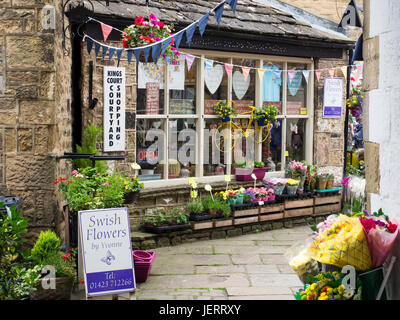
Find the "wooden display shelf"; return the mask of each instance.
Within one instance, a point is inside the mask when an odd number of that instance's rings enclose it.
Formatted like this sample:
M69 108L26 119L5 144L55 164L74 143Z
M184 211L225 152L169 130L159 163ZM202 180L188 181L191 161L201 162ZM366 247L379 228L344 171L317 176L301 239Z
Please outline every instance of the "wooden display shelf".
M299 208L306 207L312 207L314 204L314 198L308 198L310 199L294 200L285 200L284 203L284 208L287 209Z
M284 211L284 218L298 217L301 216L309 216L313 215L314 208L312 207L308 207L310 208L303 208L289 209Z
M284 214L282 211L281 213L277 213L262 215L259 216L259 221L261 222L266 221L279 220L284 218Z
M234 222L234 225L246 224L259 222L259 217L257 214L257 216L241 218L235 218L233 222Z
M341 201L341 195L334 195L336 196L320 197L316 197L314 203L316 206L326 204L333 204L340 203Z
M260 214L259 213L259 208L257 207L253 208L251 208L243 210L237 210L233 211L233 216L236 217L252 216Z
M341 204L339 203L335 203L337 204L332 204L316 206L314 208L314 215L319 216L317 215L335 214L339 213L341 210Z
M274 205L271 205L263 207L260 207L260 214L269 213L282 212L284 209L284 205L282 204L278 204Z
M214 220L214 227L217 228L221 227L232 226L233 224L233 219L231 218L227 219L224 219Z
M197 230L213 228L214 224L213 221L206 221L202 222L191 222L191 226L193 230Z

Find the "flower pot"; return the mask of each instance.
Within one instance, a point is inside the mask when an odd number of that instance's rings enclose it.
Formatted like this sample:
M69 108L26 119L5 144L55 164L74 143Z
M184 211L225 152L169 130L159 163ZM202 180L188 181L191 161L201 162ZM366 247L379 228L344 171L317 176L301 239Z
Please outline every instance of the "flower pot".
M236 180L241 181L253 181L252 177L251 176L252 174L254 169L250 168L235 168L235 176Z
M126 193L124 196L124 204L130 204L136 201L138 197L139 193L139 191L133 191Z
M266 172L267 170L266 166L265 168L254 168L252 172L253 173L254 173L258 181L259 180L263 180Z
M327 185L327 178L318 178L317 181L317 186L316 186L318 190L325 190Z
M326 189L332 189L333 187L334 182L334 178L328 178L326 186Z
M298 187L298 185L293 186L287 185L287 191L288 195L296 195Z
M286 186L287 185L277 185L273 186L273 188L276 196L277 195L282 195L283 192Z
M276 196L274 195L272 195L268 197L268 201L274 201Z
M237 198L237 200L235 202L236 205L241 204L243 204L244 199L244 195L239 195Z
M30 299L33 300L70 300L72 292L73 286L73 277L58 277L54 279L47 279L45 283L50 283L47 281L55 281L55 289L43 289L40 281L39 286L35 291L30 292Z
M235 205L237 201L238 197L236 196L230 196L227 200L228 204L231 205Z
M155 257L155 252L153 251L149 251L135 250L131 253L133 253L135 272L135 276L136 282L140 283L146 281L150 273L152 265L153 262Z
M267 118L259 118L261 119L257 119L257 122L258 126L262 127L267 125L268 123Z
M215 209L209 209L209 214L216 215L217 214L217 210Z
M226 116L228 117L225 117L221 119L223 123L226 123L231 121L231 120L230 116Z

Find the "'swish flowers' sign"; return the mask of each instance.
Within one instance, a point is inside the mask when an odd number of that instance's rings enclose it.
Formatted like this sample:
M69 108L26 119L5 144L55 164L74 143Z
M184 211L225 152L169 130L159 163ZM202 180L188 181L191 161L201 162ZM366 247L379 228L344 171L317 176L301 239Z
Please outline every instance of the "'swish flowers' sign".
M326 118L342 118L343 94L343 78L325 78L324 90L324 94L323 117Z
M79 211L80 234L82 258L86 293L87 296L107 295L135 291L135 281L128 211L128 208L115 208L111 209L106 209Z

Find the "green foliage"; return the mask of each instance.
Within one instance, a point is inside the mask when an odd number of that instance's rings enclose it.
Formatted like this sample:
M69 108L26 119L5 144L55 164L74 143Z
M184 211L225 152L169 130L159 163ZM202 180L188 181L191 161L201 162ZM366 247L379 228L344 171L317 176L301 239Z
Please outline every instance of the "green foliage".
M173 224L181 224L189 222L188 215L181 210L176 208L173 208L169 214L169 222Z
M220 210L222 211L222 215L226 218L230 216L231 214L231 209L230 205L226 202L219 201L219 209L216 210Z
M144 223L147 224L155 226L160 226L168 222L168 220L166 216L163 212L159 211L158 211L156 215L157 216L148 216L144 218Z
M222 100L221 100L215 105L214 106L214 112L222 118L230 117L238 114L236 110L234 109L232 101Z
M279 109L274 105L270 103L269 102L268 106L264 105L260 108L255 111L255 113L254 118L257 120L263 119L265 120L264 123L272 123L276 121L277 120L277 116L279 113Z
M76 252L69 253L65 253L61 251L56 252L52 252L46 257L41 261L41 266L48 265L54 266L56 275L56 277L68 277L72 278L76 280Z
M257 168L264 168L265 166L264 162L260 161L255 161L254 163L254 167Z
M216 198L212 198L211 196L207 196L202 202L203 202L203 206L206 211L211 210L218 210L220 207L220 201Z
M77 153L85 153L100 154L99 150L96 149L96 144L101 136L102 132L102 127L97 127L90 123L83 133L82 142L82 146L76 145ZM79 169L90 167L92 167L92 161L89 159L73 159L74 168ZM101 172L106 172L108 167L105 161L96 161L96 168Z
M55 233L51 230L44 231L46 232L41 232L34 246L31 251L32 258L36 263L41 264L48 257L59 251L61 245L60 240Z
M204 212L204 208L201 199L198 198L192 201L187 204L187 210L191 213L196 214L200 214Z

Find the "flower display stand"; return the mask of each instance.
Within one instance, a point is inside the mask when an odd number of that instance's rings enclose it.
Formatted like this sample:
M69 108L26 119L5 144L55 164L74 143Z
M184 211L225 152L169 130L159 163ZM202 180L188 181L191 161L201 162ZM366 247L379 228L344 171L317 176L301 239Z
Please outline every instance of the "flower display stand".
M316 197L314 200L314 215L317 216L331 214L333 214L341 211L341 195L333 195L335 196L321 197Z
M293 201L289 200L285 200L284 203L284 218L288 218L306 216L313 216L314 200L313 198L308 198L310 199L293 200Z
M272 205L261 207L260 210L259 222L266 221L279 220L284 218L284 205L282 204L274 204L276 205Z

